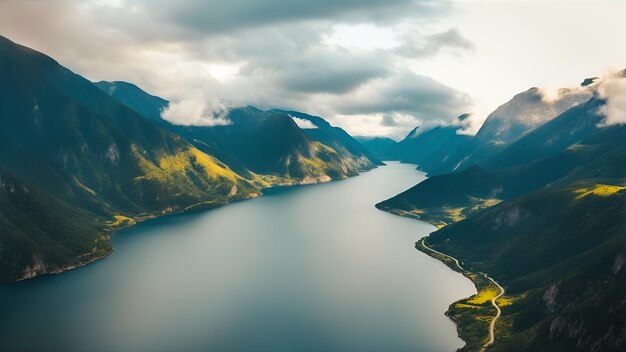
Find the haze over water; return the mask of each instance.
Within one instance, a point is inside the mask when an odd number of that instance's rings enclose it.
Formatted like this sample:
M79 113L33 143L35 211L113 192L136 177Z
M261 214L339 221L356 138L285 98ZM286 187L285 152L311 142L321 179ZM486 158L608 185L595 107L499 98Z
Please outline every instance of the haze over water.
M414 242L435 229L432 225L378 211L373 205L406 189L426 178L412 165L389 163L389 165L343 181L311 186L269 190L261 198L232 204L215 210L155 219L118 233L114 238L115 252L104 260L63 274L0 286L0 349L73 350L236 350L273 351L277 350L452 351L464 344L456 335L455 325L443 314L451 302L475 292L471 282L414 248Z

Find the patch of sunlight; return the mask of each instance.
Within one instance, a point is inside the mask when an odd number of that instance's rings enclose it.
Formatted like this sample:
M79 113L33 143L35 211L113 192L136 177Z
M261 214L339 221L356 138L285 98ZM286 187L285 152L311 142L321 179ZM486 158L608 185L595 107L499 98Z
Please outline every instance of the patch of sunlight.
M597 196L606 197L610 196L626 188L626 187L622 186L609 185L601 184L597 184L592 188L580 188L573 191L575 193L579 195L576 198L577 200L585 197L589 195L593 195Z
M483 304L489 302L499 294L499 290L494 286L490 286L490 287L482 289L478 294L474 296L469 300L467 302L470 304L482 305Z
M461 207L457 208L444 208L443 210L446 214L448 218L452 220L453 222L457 222L462 220L466 217L465 216L462 212L466 209L464 207Z
M115 228L120 227L125 227L134 225L136 223L135 220L129 217L121 215L115 215L113 216L114 220L108 222L108 225Z
M482 308L480 306L467 304L461 303L457 303L456 302L455 307L461 309L463 308L468 309L478 309Z
M232 181L236 181L241 178L231 170L225 164L193 147L182 149L173 154L159 156L155 162L150 160L133 145L131 149L143 174L140 178L152 179L161 182L171 181L175 175L185 177L190 173L203 174L210 179L225 178Z

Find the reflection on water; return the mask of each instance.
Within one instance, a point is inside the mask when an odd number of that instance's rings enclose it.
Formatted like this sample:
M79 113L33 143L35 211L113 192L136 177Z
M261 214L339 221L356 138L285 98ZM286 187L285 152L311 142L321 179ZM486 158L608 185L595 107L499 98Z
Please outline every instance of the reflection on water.
M456 336L455 325L443 315L450 302L475 292L472 284L440 263L414 249L414 242L435 228L418 221L398 217L375 209L374 204L411 186L425 177L410 165L392 164L347 180L320 185L272 190L259 199L240 202L212 211L159 218L120 232L115 238L116 251L107 258L83 268L60 275L0 286L0 349L99 350L262 350L453 351L464 343Z

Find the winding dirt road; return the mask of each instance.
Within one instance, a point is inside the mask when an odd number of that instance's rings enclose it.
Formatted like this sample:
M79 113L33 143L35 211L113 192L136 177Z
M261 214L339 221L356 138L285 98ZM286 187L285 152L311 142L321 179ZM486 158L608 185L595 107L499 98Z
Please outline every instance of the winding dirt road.
M483 347L480 352L485 351L486 347L494 343L495 339L495 326L497 319L501 316L501 311L500 307L496 304L496 300L500 297L505 293L505 289L492 278L483 272L482 274L493 283L500 289L500 293L491 300L492 305L496 308L497 312L496 316L491 320L489 332L490 336L489 340Z
M481 272L482 275L489 280L499 288L500 293L494 297L491 301L497 312L496 316L491 320L489 330L489 338L488 342L484 345L480 351L483 352L485 351L487 347L494 343L495 339L495 328L496 322L501 315L501 311L500 307L496 303L497 299L501 297L505 293L505 289L498 283L494 279L490 277L486 274ZM462 271L466 271L460 264L459 260L451 256L444 253L438 251L426 245L425 241L426 237L425 237L420 240L423 247L424 247L435 253L439 254L450 259L454 261L458 268Z

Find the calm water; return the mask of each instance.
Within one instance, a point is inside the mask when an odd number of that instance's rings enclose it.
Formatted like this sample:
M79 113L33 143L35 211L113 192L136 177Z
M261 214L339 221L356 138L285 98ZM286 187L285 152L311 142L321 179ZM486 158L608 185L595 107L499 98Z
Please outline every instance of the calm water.
M116 251L105 259L77 270L0 287L0 348L36 350L243 350L266 351L286 350L419 351L452 351L464 344L456 337L455 325L443 315L450 302L475 292L472 284L440 263L414 249L414 242L435 228L427 224L391 215L374 208L374 204L411 186L424 178L412 165L391 164L348 180L319 185L269 191L266 196L206 212L155 219L119 233L114 240Z

